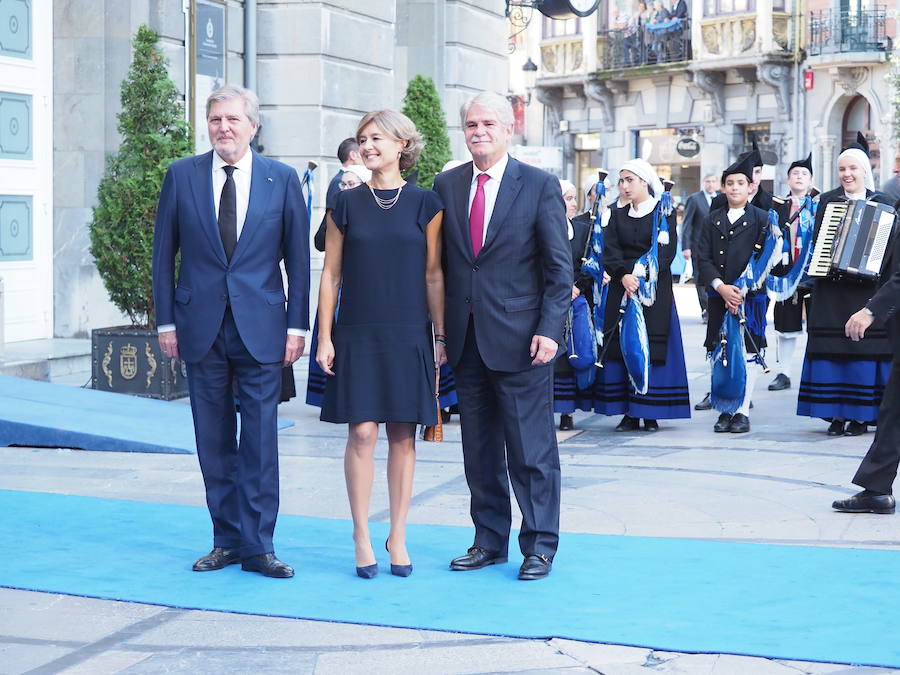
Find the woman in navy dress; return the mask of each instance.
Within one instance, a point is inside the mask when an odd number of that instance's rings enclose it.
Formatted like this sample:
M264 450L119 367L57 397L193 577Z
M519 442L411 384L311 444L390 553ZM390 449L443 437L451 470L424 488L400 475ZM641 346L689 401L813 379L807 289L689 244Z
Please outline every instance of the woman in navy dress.
M443 279L440 244L443 208L437 193L406 185L400 173L414 165L423 145L412 121L397 111L381 110L364 115L356 134L364 164L373 172L369 183L339 193L326 233L326 252L319 294L317 363L328 376L320 420L350 425L345 455L345 475L352 516L357 574L365 579L376 576L378 569L369 534L368 517L374 470L374 450L380 423L385 423L389 447L387 467L391 520L390 535L385 545L390 554L392 574L408 577L412 570L406 547L405 526L411 497L415 460L415 424L436 425L435 369L446 361L443 330ZM340 309L336 323L333 318L340 290Z

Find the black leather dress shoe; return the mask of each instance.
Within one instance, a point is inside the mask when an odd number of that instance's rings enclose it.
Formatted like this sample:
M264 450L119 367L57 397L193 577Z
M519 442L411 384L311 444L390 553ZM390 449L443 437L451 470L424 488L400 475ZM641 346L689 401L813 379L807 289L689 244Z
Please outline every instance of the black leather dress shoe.
M791 382L788 376L783 373L779 373L775 378L768 386L768 391L778 391L788 389L791 387Z
M710 398L710 394L711 393L707 392L701 402L695 405L694 408L695 410L700 411L708 410L712 409L712 404Z
M893 514L895 511L895 498L890 494L881 494L867 490L863 490L855 495L843 500L837 500L833 502L832 508L841 512L856 513Z
M867 425L864 423L852 420L848 422L846 427L843 432L843 436L858 436L867 433Z
M249 557L242 560L242 570L257 572L265 576L275 578L290 578L294 576L294 569L287 564L281 561L272 553L268 553Z
M458 571L464 571L480 569L489 565L506 563L508 559L506 556L502 556L497 552L488 551L479 546L471 546L465 555L453 559L450 563L450 569Z
M626 415L624 415L621 421L614 429L617 432L623 432L636 431L640 429L640 419Z
M572 415L562 414L560 418L559 430L563 431L572 430L574 427Z
M228 565L240 562L240 550L237 548L214 547L210 553L198 559L193 565L193 571L203 572L222 569Z
M732 433L745 433L750 431L750 422L748 417L740 413L736 413L731 419L729 430Z
M730 414L725 413L721 413L718 419L713 428L715 432L720 433L729 432L732 418Z
M644 418L644 430L650 432L654 432L659 430L659 425L657 420L653 419L648 419Z
M840 436L844 434L845 424L845 420L841 419L834 419L830 424L826 432L828 436Z
M552 567L552 560L547 556L536 554L527 554L525 557L518 574L518 579L523 580L533 580L545 578L549 575Z

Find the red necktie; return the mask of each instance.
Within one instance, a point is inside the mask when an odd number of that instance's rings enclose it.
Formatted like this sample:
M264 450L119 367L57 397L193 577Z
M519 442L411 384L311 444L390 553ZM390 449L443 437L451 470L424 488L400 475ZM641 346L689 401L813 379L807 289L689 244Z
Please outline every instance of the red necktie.
M478 183L470 211L469 224L471 243L474 257L477 257L482 247L484 238L485 198L484 185L491 177L486 173L482 173L477 178Z

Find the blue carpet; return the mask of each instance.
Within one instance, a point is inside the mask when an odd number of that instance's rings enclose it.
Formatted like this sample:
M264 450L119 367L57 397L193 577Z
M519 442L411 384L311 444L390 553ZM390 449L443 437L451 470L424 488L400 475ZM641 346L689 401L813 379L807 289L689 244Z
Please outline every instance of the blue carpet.
M348 521L282 515L275 535L278 555L298 568L294 580L267 579L232 566L222 571L200 574L189 571L192 561L207 550L211 538L208 514L203 508L0 490L0 537L11 544L0 560L0 586L188 608L366 624L532 638L560 637L684 652L717 653L900 667L900 618L896 610L900 595L899 552L890 551L723 543L692 540L564 534L557 563L550 578L535 582L516 581L518 555L508 564L468 573L448 571L446 562L471 542L470 528L414 525L409 528L410 552L416 568L406 580L385 574L386 553L381 552L382 574L370 581L354 576L351 527ZM373 524L375 542L386 535L385 525Z
M196 449L190 407L186 404L60 385L14 377L0 376L0 446L18 445L25 446L78 448L87 450L128 451L156 453L195 454ZM279 419L279 428L291 427L294 422Z

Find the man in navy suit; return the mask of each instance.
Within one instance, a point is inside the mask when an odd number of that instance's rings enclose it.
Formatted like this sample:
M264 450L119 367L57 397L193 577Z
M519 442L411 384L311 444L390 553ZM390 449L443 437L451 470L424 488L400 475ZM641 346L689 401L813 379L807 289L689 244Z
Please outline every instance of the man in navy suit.
M703 180L703 189L692 194L686 199L684 215L680 239L685 259L692 260L692 250L699 237L700 229L706 226L712 200L719 194L720 181L717 174L707 174ZM698 298L701 308L703 321L707 316L707 304L706 291L700 283L696 284ZM693 277L699 277L696 269Z
M280 578L292 577L295 571L274 555L273 536L279 501L277 415L282 369L302 356L308 321L309 279L309 223L296 171L287 165L262 157L248 147L259 125L259 103L254 92L228 84L207 98L207 123L213 151L174 162L167 170L159 201L153 249L153 286L160 345L168 356L186 361L198 456L213 526L213 551L194 562L194 571L213 571L241 561L242 569ZM238 444L233 389L235 383L241 403L241 432ZM289 290L285 296L280 263L283 259ZM181 258L176 284L176 256L180 251Z
M519 571L519 579L540 579L549 574L559 540L560 470L552 404L553 362L563 338L565 319L571 297L572 265L564 208L558 178L511 158L507 153L513 130L513 112L505 97L484 91L463 106L461 113L467 146L474 160L438 175L433 186L444 201L445 318L448 359L454 370L459 400L465 472L471 495L471 514L475 527L474 545L450 563L453 570L472 570L507 561L511 523L510 482L523 516L518 543L524 559Z

